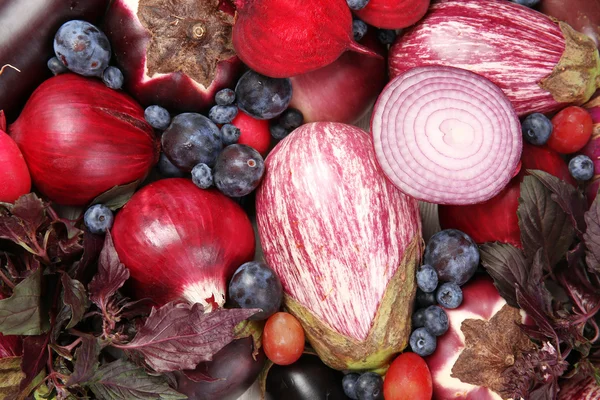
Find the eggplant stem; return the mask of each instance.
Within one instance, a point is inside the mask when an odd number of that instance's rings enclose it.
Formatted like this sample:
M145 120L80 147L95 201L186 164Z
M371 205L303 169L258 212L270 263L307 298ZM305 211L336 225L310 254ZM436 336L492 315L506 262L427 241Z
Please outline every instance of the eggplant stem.
M7 67L10 68L11 68L20 73L21 71L21 70L14 66L10 64L4 64L0 69L0 75L2 75L2 74Z

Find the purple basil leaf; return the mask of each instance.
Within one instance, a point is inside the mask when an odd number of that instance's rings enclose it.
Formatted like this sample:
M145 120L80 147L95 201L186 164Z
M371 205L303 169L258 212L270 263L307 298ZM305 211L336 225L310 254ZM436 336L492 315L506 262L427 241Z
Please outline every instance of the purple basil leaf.
M99 255L103 247L104 242L104 238L98 235L94 235L86 231L84 232L83 247L84 247L81 259L73 263L72 267L68 271L69 275L73 278L78 280L86 284L90 282L96 269L94 268L97 263Z
M544 313L545 306L539 303L539 301L533 296L523 291L519 286L516 290L516 297L520 308L522 309L532 318L536 325L535 327L525 326L520 327L530 335L537 331L540 334L536 336L539 339L546 338L555 339L555 344L558 343L558 337L551 324L548 320L548 316Z
M44 335L29 336L24 339L23 346L23 355L21 363L21 368L25 375L25 377L21 383L20 389L22 390L26 388L30 383L46 365L49 356L48 347L50 337L49 333Z
M70 386L88 381L94 377L98 370L99 364L98 356L100 355L101 347L98 339L94 338L84 337L82 340L82 345L75 351L75 361L72 373L66 385Z
M43 225L49 221L46 215L46 205L34 194L27 194L18 199L14 205L5 203L0 203L0 239L7 239L17 244L22 247L30 253L42 256L43 250L37 241L37 231Z
M129 270L121 263L114 247L111 235L107 232L103 248L100 254L98 265L98 271L88 286L91 301L103 310L105 310L106 306L117 291L126 281L130 275Z
M133 319L139 317L148 316L152 309L154 302L150 299L146 298L135 301L129 301L123 304L122 307L123 310L120 314L121 318L128 319Z
M80 257L84 250L83 241L84 235L84 231L73 228L68 228L67 224L60 222L54 222L49 229L49 233L47 247L47 253L51 260L59 260L62 262L74 261Z
M31 227L32 230L37 231L43 224L47 222L47 216L46 211L47 205L33 193L32 193L21 196L12 207L11 213L16 217L22 220L26 224Z
M120 359L111 363L102 365L86 385L94 393L97 398L104 400L118 400L125 399L148 400L152 399L165 400L174 400L185 399L188 397L181 394L170 388L165 378L161 376L154 376L148 375L142 368L122 359Z
M158 309L153 309L151 313L132 341L126 345L116 346L129 352L140 353L144 358L147 365L158 372L165 372L177 370L194 370L199 362L211 360L214 354L220 350L234 339L234 328L240 322L254 314L259 310L249 309L219 309L205 314L200 304L175 303L171 302Z
M543 249L546 257L551 267L555 266L569 249L574 237L574 229L567 214L562 210L558 203L552 200L550 192L536 177L526 176L521 184L521 197L519 198L518 215L521 238L525 254L531 260L539 248Z
M584 241L587 248L586 257L586 261L589 269L600 276L600 196L597 196L590 208L585 214L585 219L587 227L584 237Z
M511 245L495 242L497 243L486 243L480 247L481 262L494 281L494 284L503 298L513 307L518 307L515 290L516 284L523 286L527 284L529 266L522 251Z
M15 286L12 296L6 299L0 300L0 333L7 335L37 335L46 332L49 328L48 316L44 309L41 293L42 289L42 272L39 268L28 277Z
M82 283L77 280L71 279L66 273L62 275L61 280L63 287L63 301L65 305L69 306L71 315L70 321L66 327L67 330L78 324L82 319L86 311L89 306L89 302L86 290Z

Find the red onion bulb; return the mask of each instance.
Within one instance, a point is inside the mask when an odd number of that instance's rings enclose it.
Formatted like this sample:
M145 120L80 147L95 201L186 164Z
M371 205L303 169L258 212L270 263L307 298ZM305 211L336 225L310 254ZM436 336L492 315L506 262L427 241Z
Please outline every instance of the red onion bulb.
M377 160L388 178L404 192L420 200L441 204L471 204L485 201L500 192L515 174L522 151L522 136L518 118L509 101L500 89L488 80L471 72L451 67L420 67L408 71L394 78L383 91L376 103L371 123Z

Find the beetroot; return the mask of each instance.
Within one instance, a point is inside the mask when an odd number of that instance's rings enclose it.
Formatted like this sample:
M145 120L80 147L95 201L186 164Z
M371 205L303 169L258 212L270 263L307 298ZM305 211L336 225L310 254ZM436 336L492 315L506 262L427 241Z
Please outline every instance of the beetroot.
M236 78L241 65L233 50L231 35L233 20L232 10L219 6L220 2L213 0L178 0L165 2L161 0L114 0L108 12L103 27L112 45L116 60L124 73L126 89L145 106L157 104L173 111L205 111L213 101L216 92L225 87L230 87Z
M370 0L364 8L355 12L360 19L369 24L380 28L391 29L398 29L405 28L416 23L425 15L429 6L430 0Z
M264 75L276 78L290 77L318 69L332 63L346 50L350 50L377 56L370 50L353 41L352 28L352 16L345 0L308 0L235 0L237 14L233 32L233 44L236 52L242 61L252 69Z

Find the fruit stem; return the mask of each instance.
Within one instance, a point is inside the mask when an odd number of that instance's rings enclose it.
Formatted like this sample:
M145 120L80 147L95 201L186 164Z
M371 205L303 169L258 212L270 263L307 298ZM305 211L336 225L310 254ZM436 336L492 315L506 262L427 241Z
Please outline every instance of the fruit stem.
M348 50L378 58L382 58L384 57L380 54L368 48L357 43L356 41L352 40L348 46Z

